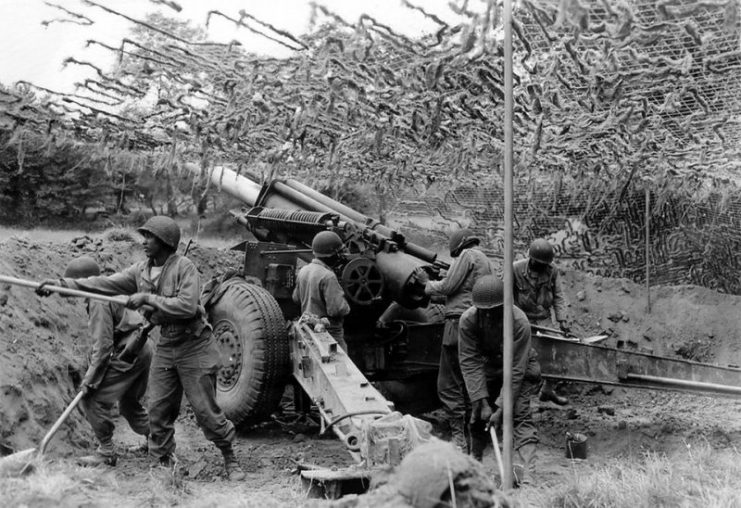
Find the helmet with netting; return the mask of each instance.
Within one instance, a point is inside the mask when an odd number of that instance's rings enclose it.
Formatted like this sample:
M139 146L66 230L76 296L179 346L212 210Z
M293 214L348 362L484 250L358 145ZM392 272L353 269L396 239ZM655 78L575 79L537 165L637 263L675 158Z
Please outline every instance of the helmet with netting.
M472 298L474 306L479 309L490 309L503 305L504 299L504 286L502 280L493 275L485 275L477 280L472 289Z
M331 231L322 231L315 235L312 241L312 251L315 256L321 258L331 257L337 254L341 249L343 244L341 238L335 233Z
M459 451L449 442L434 440L418 446L406 455L397 469L396 476L396 481L399 491L414 508L432 508L449 504L444 502L443 498L450 488L452 482L454 491L458 491L460 487L458 481L462 478L470 482L474 479L479 480L486 477L482 467L475 459Z
M175 250L177 249L180 239L180 229L176 222L171 218L166 216L153 216L145 222L145 224L136 230L140 233L147 232L160 240L164 244Z
M64 274L65 278L84 278L101 275L99 266L95 260L89 256L80 256L69 263L66 268Z
M469 229L462 229L454 232L451 236L449 242L449 249L451 257L457 257L463 249L480 243L480 239Z
M554 250L550 243L544 239L537 239L532 242L529 251L529 258L540 263L548 265L554 260Z

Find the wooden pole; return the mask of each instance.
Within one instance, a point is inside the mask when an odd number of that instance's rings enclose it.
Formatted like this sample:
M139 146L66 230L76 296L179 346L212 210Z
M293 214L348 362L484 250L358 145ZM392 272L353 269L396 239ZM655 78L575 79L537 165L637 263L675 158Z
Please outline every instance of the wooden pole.
M100 301L126 305L128 298L127 296L110 296L53 285L44 286L46 290L68 296L87 298ZM28 280L8 276L0 275L0 283L6 283L36 290L40 285L40 283Z
M503 356L503 435L502 439L504 470L502 487L509 490L513 485L512 469L513 449L513 407L512 386L513 330L513 226L513 62L512 39L512 0L504 0L503 12L504 34L504 175L504 262L503 277L504 289Z
M651 313L650 279L650 189L648 183L646 183L645 194L645 278L647 301L647 312Z

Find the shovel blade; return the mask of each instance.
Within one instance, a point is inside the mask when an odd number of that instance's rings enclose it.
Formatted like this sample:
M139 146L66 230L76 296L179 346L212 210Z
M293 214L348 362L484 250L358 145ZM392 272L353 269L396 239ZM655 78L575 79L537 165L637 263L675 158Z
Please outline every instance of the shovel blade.
M608 335L597 335L595 336L588 337L580 339L582 340L580 341L585 344L593 344L598 343L608 338Z
M4 457L0 458L0 476L13 476L21 474L25 470L27 466L35 457L37 450L36 448L31 448L16 452Z

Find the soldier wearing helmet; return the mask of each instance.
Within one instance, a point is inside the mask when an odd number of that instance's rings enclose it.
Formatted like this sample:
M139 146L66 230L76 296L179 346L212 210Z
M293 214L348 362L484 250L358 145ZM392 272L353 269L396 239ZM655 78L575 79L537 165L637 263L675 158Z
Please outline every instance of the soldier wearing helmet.
M483 276L492 273L492 268L489 260L479 247L480 240L470 229L461 229L451 235L449 245L450 253L454 260L445 277L438 281L425 281L425 294L445 297L445 321L437 383L437 392L446 412L451 431L453 444L466 454L470 447L467 431L467 416L470 411L470 403L467 397L458 358L458 322L461 315L472 305L471 291L476 280Z
M350 311L350 306L345 298L343 290L333 269L340 261L340 256L343 245L341 238L335 233L330 231L322 231L313 238L312 244L313 260L299 270L296 279L296 284L292 296L293 300L301 305L301 314L310 314L320 318L326 318L329 322L327 329L343 350L347 353L347 345L344 339L344 332L343 328L344 318Z
M176 253L180 238L180 229L173 219L165 216L154 216L137 230L144 237L143 246L147 259L137 263L121 272L110 275L85 278L64 278L62 283L70 288L111 295L130 295L126 306L133 309L152 308L147 312L150 323L160 327L160 336L150 369L149 402L150 430L149 453L161 465L169 467L175 464L174 420L179 412L183 392L192 406L197 420L207 439L211 440L223 453L226 475L232 480L242 480L244 474L235 456L232 445L236 430L216 403L216 377L220 364L219 354L204 310L200 303L201 283L197 268L189 259Z
M560 327L565 333L569 332L565 314L566 304L556 269L552 264L554 257L554 249L546 239L536 239L531 244L528 258L513 263L514 293L514 303L525 312L530 323L536 325L551 326L551 310ZM567 404L569 400L556 394L550 382L544 380L540 392L540 401L552 401L560 405Z
M146 391L152 354L151 344L145 343L133 363L126 363L116 358L117 353L122 349L131 335L136 333L143 321L141 315L119 304L87 300L88 330L93 343L89 358L89 365L81 383L81 390L85 394L81 402L87 419L98 442L98 447L95 454L78 458L78 463L85 466L108 465L115 466L117 459L112 440L114 430L113 405L118 404L120 413L127 421L134 432L146 438L149 434L149 419L141 401ZM81 256L71 261L66 268L63 277L75 279L99 276L100 270L95 260L88 256Z
M494 275L487 275L477 280L472 291L473 306L466 310L460 318L459 333L459 350L461 370L472 405L471 425L472 455L480 461L489 439L486 430L491 425L497 425L501 422L503 402L502 388L503 370L503 327L504 309L503 305L504 287L502 281ZM538 440L537 431L532 418L528 394L530 382L525 374L528 366L531 337L529 322L523 310L513 306L513 344L512 381L514 449L516 453L513 466L516 482L520 484L526 481L534 466L536 444Z

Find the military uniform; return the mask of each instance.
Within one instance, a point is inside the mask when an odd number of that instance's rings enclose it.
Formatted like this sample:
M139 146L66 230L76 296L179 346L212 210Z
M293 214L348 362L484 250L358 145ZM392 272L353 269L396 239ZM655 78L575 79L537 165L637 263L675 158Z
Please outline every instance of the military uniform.
M486 399L491 407L503 407L502 383L503 377L503 323L492 318L488 311L471 307L460 317L459 336L459 349L461 369L470 400L475 401ZM514 464L526 470L532 470L535 451L534 445L538 442L537 431L532 418L529 398L526 394L530 382L526 376L531 340L530 328L526 315L518 308L513 306L513 350L512 373L513 423L514 448L518 453ZM473 455L480 460L489 438L482 425L471 425Z
M524 259L513 263L514 293L514 303L526 314L529 321L534 324L542 321L551 319L551 308L553 308L556 322L560 322L566 319L566 303L561 285L557 275L557 269L552 265L548 265L543 272L535 272L529 268L529 259Z
M115 403L119 403L119 412L127 421L134 432L143 436L149 436L149 419L141 401L146 391L152 354L152 346L147 342L132 363L123 362L116 357L125 344L126 340L132 333L136 333L143 318L136 312L129 310L118 304L90 301L88 305L89 322L88 327L90 335L94 341L88 368L81 384L88 389L88 394L81 400L85 415L100 445L98 450L101 455L110 457L114 455L112 439L114 428L112 410Z
M445 319L437 384L438 395L446 411L451 427L453 443L466 453L469 447L466 436L466 424L470 407L470 402L467 397L458 357L458 328L460 316L472 305L471 291L476 280L482 276L492 274L492 268L489 260L478 246L461 250L461 254L454 260L445 278L439 281L428 281L425 285L425 293L429 295L441 295L446 297L445 310Z
M563 326L563 322L566 318L566 302L556 268L552 264L548 264L542 272L533 271L530 267L528 258L513 263L514 293L513 301L526 315L531 325L552 326L551 309L553 309L554 317L559 326ZM551 400L559 404L567 404L567 399L556 394L549 380L544 380L540 392L540 400ZM540 367L537 357L537 353L533 348L530 353L529 372L540 374Z
M345 298L343 290L333 270L320 259L316 258L300 269L297 276L296 285L292 294L293 300L301 305L302 314L312 314L320 318L324 317L328 319L330 323L327 330L346 353L347 345L344 339L344 318L351 310L349 305Z
M151 435L150 456L161 459L170 458L175 449L174 426L184 392L206 437L222 450L230 450L235 434L234 426L226 417L216 402L216 374L220 365L218 352L204 310L199 301L201 289L200 277L194 263L182 256L172 253L161 267L155 267L150 259L138 263L121 272L108 276L91 277L86 279L65 279L65 283L71 288L111 295L149 293L156 310L151 314L150 321L160 327L160 338L151 364L149 395L149 410Z

